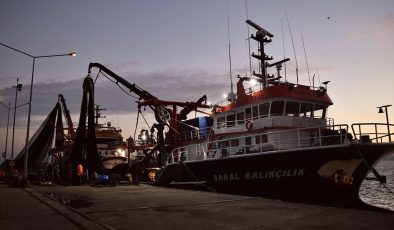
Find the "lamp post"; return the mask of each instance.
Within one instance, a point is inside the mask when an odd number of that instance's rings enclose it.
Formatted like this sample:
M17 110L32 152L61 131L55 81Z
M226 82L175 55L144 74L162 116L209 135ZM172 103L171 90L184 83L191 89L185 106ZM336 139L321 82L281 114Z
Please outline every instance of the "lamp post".
M0 102L6 109L7 107L8 113L7 120L6 139L5 150L3 154L4 161L6 159L7 151L8 141L9 119L10 112L12 109L20 107L28 104L29 103L22 104L15 107L10 108L10 103L8 103L8 106L1 101Z
M75 52L73 52L65 54L43 55L39 56L34 56L25 52L19 50L10 46L0 43L0 45L6 47L31 58L33 59L32 66L32 70L30 88L29 105L28 114L27 131L26 136L25 147L26 151L24 161L24 179L26 183L27 181L28 162L29 148L29 142L28 144L29 139L30 129L31 114L32 98L33 86L35 67L35 63L36 59L43 58L67 56L75 57L78 54Z
M4 162L6 159L7 152L8 140L8 135L9 119L10 111L11 109L10 104L9 102L7 107L1 100L0 102L5 108L7 108L8 111L7 122L6 137L5 150L3 154Z
M15 96L14 114L13 123L12 141L11 152L11 159L15 158L14 157L14 143L15 131L15 127L16 111L17 105L18 91L21 91L23 85L21 84L19 84L19 78L17 78L17 84L14 86L11 87L15 88L16 95Z
M383 106L377 107L379 110L378 114L379 113L385 113L386 115L386 120L388 134L390 144L391 142L391 138L390 127L389 123L388 112L387 107L393 106L391 105L385 105ZM385 110L384 112L382 108L386 109Z

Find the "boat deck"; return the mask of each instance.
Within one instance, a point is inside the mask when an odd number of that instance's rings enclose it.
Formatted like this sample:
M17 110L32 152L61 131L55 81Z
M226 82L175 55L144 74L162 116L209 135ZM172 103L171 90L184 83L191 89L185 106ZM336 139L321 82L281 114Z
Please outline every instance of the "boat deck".
M5 229L47 229L57 225L56 229L200 229L341 229L391 229L394 224L394 214L364 210L344 209L329 207L324 207L295 203L291 203L254 197L240 196L201 191L158 187L145 184L111 187L69 186L34 186L30 188L10 188L0 183L0 226Z

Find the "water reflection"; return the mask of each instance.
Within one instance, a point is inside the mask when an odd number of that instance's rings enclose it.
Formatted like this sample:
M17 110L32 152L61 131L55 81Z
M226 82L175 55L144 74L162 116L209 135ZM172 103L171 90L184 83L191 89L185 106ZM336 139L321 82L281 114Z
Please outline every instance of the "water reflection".
M375 167L379 173L379 174L383 175L387 177L387 183L383 185L377 181L371 180L364 180L361 186L360 191L360 197L365 203L370 204L374 206L380 207L394 211L394 160L387 160L381 162ZM374 177L372 173L367 177Z

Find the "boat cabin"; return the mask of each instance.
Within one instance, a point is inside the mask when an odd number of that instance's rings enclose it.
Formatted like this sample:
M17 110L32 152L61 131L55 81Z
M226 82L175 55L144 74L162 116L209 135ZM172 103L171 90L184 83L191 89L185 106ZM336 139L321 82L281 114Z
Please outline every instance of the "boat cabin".
M295 84L279 80L283 77L279 74L283 64L291 59L287 58L273 63L267 63L273 59L264 53L264 46L270 42L273 35L262 31L259 26L257 33L250 37L258 42L258 53L250 55L260 61L259 73L253 73L255 79L259 84L258 90L245 90L243 83L253 79L248 77L240 77L236 85L237 93L230 92L227 105L218 104L213 106L211 118L212 125L205 126L203 131L200 126L184 123L192 128L188 130L181 126L180 133L179 147L175 146L169 157L169 162L180 160L199 160L244 154L268 152L274 150L282 150L318 146L341 143L348 137L346 125L334 125L333 119L327 117L329 106L333 104L327 93L327 85L317 87L298 84L298 76ZM277 71L275 75L270 75L266 69L275 66Z

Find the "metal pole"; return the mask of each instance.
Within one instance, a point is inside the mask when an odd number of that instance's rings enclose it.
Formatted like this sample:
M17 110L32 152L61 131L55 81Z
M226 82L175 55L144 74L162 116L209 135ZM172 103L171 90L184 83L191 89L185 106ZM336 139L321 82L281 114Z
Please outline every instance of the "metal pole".
M4 156L3 154L4 162L7 158L7 154L8 138L8 127L10 123L10 115L11 107L11 103L8 103L8 107L6 107L4 103L0 101L2 105L8 109L7 122L7 130L5 136L5 143Z
M27 174L28 164L29 144L28 142L29 140L30 123L31 117L31 108L32 100L33 82L34 78L35 60L37 58L57 57L62 56L70 56L74 57L78 54L75 52L68 53L66 54L46 55L38 56L34 56L17 49L2 43L0 43L0 45L8 48L25 55L30 57L33 58L33 62L31 79L30 92L29 102L28 119L27 127L26 142L25 146L26 150L24 162L24 176L25 182L27 182L27 178L28 172Z
M11 111L10 103L8 103L8 111L7 122L6 137L5 150L4 155L5 153L4 157L4 161L6 160L7 154L8 138L9 123L10 109Z
M29 142L28 144L29 138L30 124L31 114L32 96L33 88L33 84L35 67L35 63L36 57L33 57L32 71L30 87L29 107L28 112L28 117L27 130L25 146L26 150L24 161L24 178L27 183L27 178L28 174L27 169L28 171L28 162L29 146Z
M388 132L389 141L391 144L391 138L390 127L389 123L388 112L387 107L389 106L385 106L386 120L387 124L387 128Z
M19 78L17 78L17 83L15 87L16 94L15 95L14 113L13 124L12 141L11 152L11 159L15 158L14 157L14 145L15 129L16 112L17 104L17 98L18 94Z

